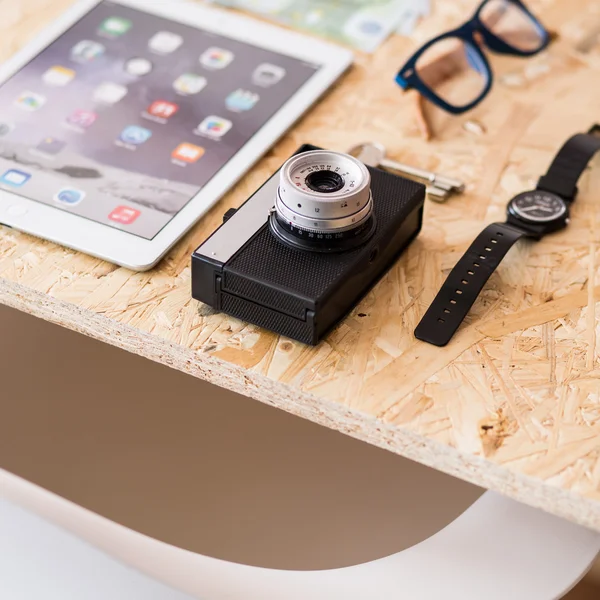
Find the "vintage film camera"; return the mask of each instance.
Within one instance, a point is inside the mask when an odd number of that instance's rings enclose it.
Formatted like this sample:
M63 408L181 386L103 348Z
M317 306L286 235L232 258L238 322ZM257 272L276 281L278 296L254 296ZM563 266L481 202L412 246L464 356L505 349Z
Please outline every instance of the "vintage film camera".
M421 229L425 189L422 185L365 165L349 155L305 145L237 210L228 211L221 226L192 254L192 296L218 310L307 344L315 345L365 294L393 263Z

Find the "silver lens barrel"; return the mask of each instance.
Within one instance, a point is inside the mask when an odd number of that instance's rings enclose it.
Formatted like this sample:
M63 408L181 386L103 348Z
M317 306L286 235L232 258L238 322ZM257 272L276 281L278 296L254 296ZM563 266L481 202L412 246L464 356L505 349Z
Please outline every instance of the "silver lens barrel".
M280 172L280 183L275 203L276 210L280 218L290 224L307 231L328 233L348 231L366 222L373 212L373 202L370 189L370 173L363 163L346 154L322 150L307 152L294 156L285 163Z
M295 212L289 208L282 200L280 191L278 190L275 206L278 213L284 220L301 228L307 231L322 232L340 232L350 230L358 226L370 217L372 212L372 200L370 194L367 204L358 211L346 217L323 219L318 219L306 217Z

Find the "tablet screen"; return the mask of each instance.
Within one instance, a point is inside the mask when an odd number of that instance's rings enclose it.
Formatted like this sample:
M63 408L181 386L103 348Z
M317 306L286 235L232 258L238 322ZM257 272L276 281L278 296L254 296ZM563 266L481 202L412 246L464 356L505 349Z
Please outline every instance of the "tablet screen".
M97 6L0 87L0 188L151 240L320 68L316 65L107 1Z

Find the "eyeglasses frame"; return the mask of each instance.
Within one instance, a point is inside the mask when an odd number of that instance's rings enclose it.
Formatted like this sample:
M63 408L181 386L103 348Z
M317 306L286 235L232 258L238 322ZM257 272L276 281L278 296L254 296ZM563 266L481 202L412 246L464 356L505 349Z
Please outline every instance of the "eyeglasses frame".
M522 50L512 46L491 32L483 23L481 19L481 14L484 8L491 0L483 0L472 18L457 28L435 37L416 51L398 72L395 79L396 83L405 90L415 90L434 104L452 114L462 114L472 109L484 99L491 90L494 78L490 63L476 37L476 33L481 36L486 47L494 53L522 57L530 57L543 51L549 44L551 40L550 33L525 5L521 0L506 0L516 5L532 20L542 39L540 47L534 50ZM436 43L448 38L457 38L470 45L477 54L486 72L486 83L481 93L476 99L464 106L451 105L433 91L418 75L416 64L421 56Z

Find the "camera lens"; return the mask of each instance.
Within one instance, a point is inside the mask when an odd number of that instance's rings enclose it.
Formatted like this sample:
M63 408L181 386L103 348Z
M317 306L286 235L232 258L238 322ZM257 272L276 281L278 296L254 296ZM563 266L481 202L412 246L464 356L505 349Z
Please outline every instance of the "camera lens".
M373 202L370 187L370 173L363 163L346 154L322 150L302 153L291 158L283 166L280 172L280 183L275 201L275 210L270 221L272 231L286 243L299 247L322 251L339 251L363 243L374 231Z
M322 171L318 171L312 172L307 176L305 181L307 186L313 191L321 193L334 193L344 188L344 180L339 174L333 171L324 170Z

